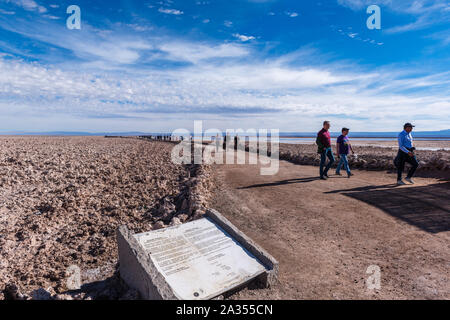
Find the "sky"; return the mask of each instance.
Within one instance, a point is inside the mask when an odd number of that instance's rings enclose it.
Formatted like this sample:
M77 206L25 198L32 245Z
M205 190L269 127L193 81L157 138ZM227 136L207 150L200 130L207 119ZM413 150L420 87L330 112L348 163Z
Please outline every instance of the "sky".
M283 132L311 132L320 130L323 120L330 120L335 131L346 125L354 131L399 131L405 122L413 122L419 131L450 129L450 0L404 0L334 0L324 1L272 0L239 0L81 1L0 0L0 132L20 131L167 132L180 128L192 130L194 120L203 120L203 129L278 129ZM370 15L366 10L371 4L380 6L381 29L368 29L366 22ZM71 5L79 6L81 14L81 29L68 29L66 22L70 15L66 9Z

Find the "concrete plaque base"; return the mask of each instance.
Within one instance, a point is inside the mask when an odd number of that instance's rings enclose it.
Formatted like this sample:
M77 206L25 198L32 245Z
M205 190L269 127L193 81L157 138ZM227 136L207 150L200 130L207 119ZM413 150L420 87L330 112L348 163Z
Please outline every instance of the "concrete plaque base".
M138 234L131 234L125 226L121 226L117 233L119 252L120 275L127 284L139 291L143 299L176 299L185 300L212 299L229 291L240 287L253 280L257 280L265 287L269 286L275 281L278 270L278 262L242 233L215 210L208 210L204 218L169 228Z

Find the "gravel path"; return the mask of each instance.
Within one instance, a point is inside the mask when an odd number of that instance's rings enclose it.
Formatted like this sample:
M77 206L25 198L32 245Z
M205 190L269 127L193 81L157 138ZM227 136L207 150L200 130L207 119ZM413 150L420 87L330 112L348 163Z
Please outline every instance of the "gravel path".
M450 299L450 183L447 179L417 178L415 186L394 187L395 175L382 172L355 170L352 178L333 176L327 181L317 180L318 168L281 161L279 174L272 176L260 176L258 165L221 165L215 167L215 181L217 188L211 206L218 210L280 261L280 283L271 289L247 289L233 296L232 299L404 299L409 298ZM370 290L366 288L367 269L371 264L381 267L381 290Z

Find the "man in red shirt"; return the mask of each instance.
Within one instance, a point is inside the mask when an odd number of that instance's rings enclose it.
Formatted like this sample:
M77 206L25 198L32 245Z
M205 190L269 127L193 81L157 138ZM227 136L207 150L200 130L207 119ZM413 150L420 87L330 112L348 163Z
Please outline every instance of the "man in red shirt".
M335 160L331 147L331 137L329 131L330 125L330 121L324 121L322 129L318 132L316 142L318 146L318 152L321 156L320 165L320 179L325 180L328 178L328 172ZM326 157L330 158L328 163L325 167Z

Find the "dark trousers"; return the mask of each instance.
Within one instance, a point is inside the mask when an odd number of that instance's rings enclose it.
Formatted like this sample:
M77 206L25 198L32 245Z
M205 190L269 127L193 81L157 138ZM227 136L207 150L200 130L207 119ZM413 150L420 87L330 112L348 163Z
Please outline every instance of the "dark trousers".
M334 156L332 152L331 148L328 148L321 153L320 168L320 177L322 177L326 174L327 174L329 170L333 164L335 160ZM327 165L325 167L326 158L328 157L329 161Z
M414 174L419 164L418 161L415 156L410 156L406 153L400 150L399 149L398 157L398 161L397 172L398 176L397 179L400 180L402 179L402 174L404 170L405 164L407 162L412 165L407 175L407 178L411 178Z

